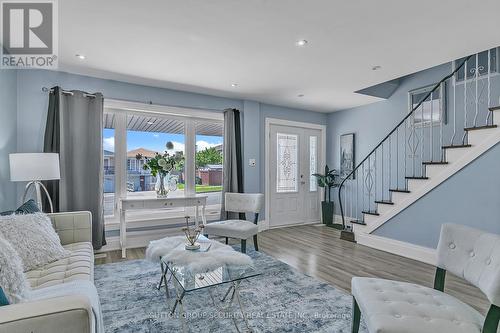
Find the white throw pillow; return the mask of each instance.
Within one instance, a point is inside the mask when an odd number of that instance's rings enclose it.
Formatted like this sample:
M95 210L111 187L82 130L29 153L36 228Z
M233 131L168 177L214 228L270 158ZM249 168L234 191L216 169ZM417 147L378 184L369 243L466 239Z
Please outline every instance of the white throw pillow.
M31 289L26 277L23 271L23 267L21 259L10 243L0 236L0 286L3 290L10 304L18 303L28 299Z
M36 214L14 215L0 217L0 233L13 247L19 255L23 263L23 268L25 272L60 259L69 255L69 251L65 250L62 246L59 238L52 225L50 218L46 215L42 213L34 213Z

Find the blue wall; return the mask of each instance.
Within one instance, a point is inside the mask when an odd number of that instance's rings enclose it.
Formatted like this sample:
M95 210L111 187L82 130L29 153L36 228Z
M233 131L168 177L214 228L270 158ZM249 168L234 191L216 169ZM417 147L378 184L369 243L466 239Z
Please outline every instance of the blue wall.
M264 192L264 124L267 117L326 124L328 119L326 114L269 105L253 101L247 101L152 87L61 72L38 70L23 70L18 72L18 82L20 99L17 108L17 151L22 152L33 152L40 151L42 147L48 101L47 93L41 91L42 87L50 87L58 85L68 90L76 89L91 92L102 92L106 98L142 102L147 102L151 101L155 104L171 105L221 110L227 108L235 108L243 111L244 182L247 192ZM257 167L250 167L247 161L251 158L256 159ZM18 198L22 188L20 184L18 188Z
M441 223L450 222L473 226L490 231L500 233L500 177L494 175L500 164L500 148L496 147L479 159L429 193L423 198L379 228L374 234L429 247L436 246ZM331 145L327 159L330 166L339 169L339 138L341 134L354 132L356 136L355 160L359 162L403 119L408 109L408 91L436 83L452 71L452 64L444 64L400 79L400 85L391 97L387 100L364 106L332 113L328 118L328 141ZM457 88L457 108L462 108L457 114L458 128L463 131L463 104L459 104L463 99L463 86ZM445 137L451 137L453 120L450 111L453 105L453 100L448 99L448 124L444 126ZM492 81L493 101L497 101L500 94L500 80L497 75ZM452 96L448 85L448 96ZM426 148L425 156L431 150Z
M15 70L0 70L0 159L0 211L11 210L16 204L15 196L16 192L16 187L14 183L10 182L9 161L8 154L16 152L17 109L17 74Z

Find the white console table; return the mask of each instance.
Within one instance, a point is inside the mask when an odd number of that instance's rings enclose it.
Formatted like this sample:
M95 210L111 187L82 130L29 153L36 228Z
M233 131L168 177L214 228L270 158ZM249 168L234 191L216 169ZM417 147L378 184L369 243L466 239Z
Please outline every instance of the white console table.
M121 198L119 206L120 218L120 245L122 252L122 258L126 258L127 238L126 215L125 217L126 211L135 210L158 209L165 208L165 209L181 207L195 207L195 225L198 226L200 216L199 209L201 206L201 215L202 223L206 224L205 210L206 206L207 196L199 195L195 196L189 196L166 198L145 197L129 198Z

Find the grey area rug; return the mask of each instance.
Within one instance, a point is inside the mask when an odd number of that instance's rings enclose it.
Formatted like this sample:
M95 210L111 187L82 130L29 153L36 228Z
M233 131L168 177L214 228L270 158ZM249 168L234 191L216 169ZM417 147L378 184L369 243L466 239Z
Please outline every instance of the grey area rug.
M249 255L254 259L255 266L263 275L244 281L241 286L241 295L253 332L350 332L352 299L350 295L327 284L300 273L286 264L260 252L249 251ZM106 332L181 332L181 325L178 318L168 316L174 300L166 298L164 288L160 291L155 288L160 279L160 266L144 260L134 260L116 263L95 266L95 281L101 301ZM206 289L186 294L184 304L188 319L188 332L236 332L230 315L234 315L241 328L245 327L236 306L231 313L220 313L214 307ZM214 290L221 296L227 289L227 285ZM366 332L363 323L360 332Z

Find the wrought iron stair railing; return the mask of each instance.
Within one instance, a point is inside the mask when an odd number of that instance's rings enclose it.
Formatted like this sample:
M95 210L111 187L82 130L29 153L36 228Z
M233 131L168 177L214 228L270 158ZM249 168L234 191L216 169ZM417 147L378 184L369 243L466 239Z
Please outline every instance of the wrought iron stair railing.
M408 193L408 181L427 180L426 169L428 165L446 165L446 149L468 147L468 132L473 129L493 127L492 116L492 71L498 71L497 49L492 49L465 58L447 75L436 84L423 93L421 98L392 130L347 174L343 177L338 189L338 199L344 231L352 232L352 224L365 224L365 216L370 215L379 216L382 210L390 209L393 204L392 197L401 193ZM496 86L500 86L500 79L495 75Z

